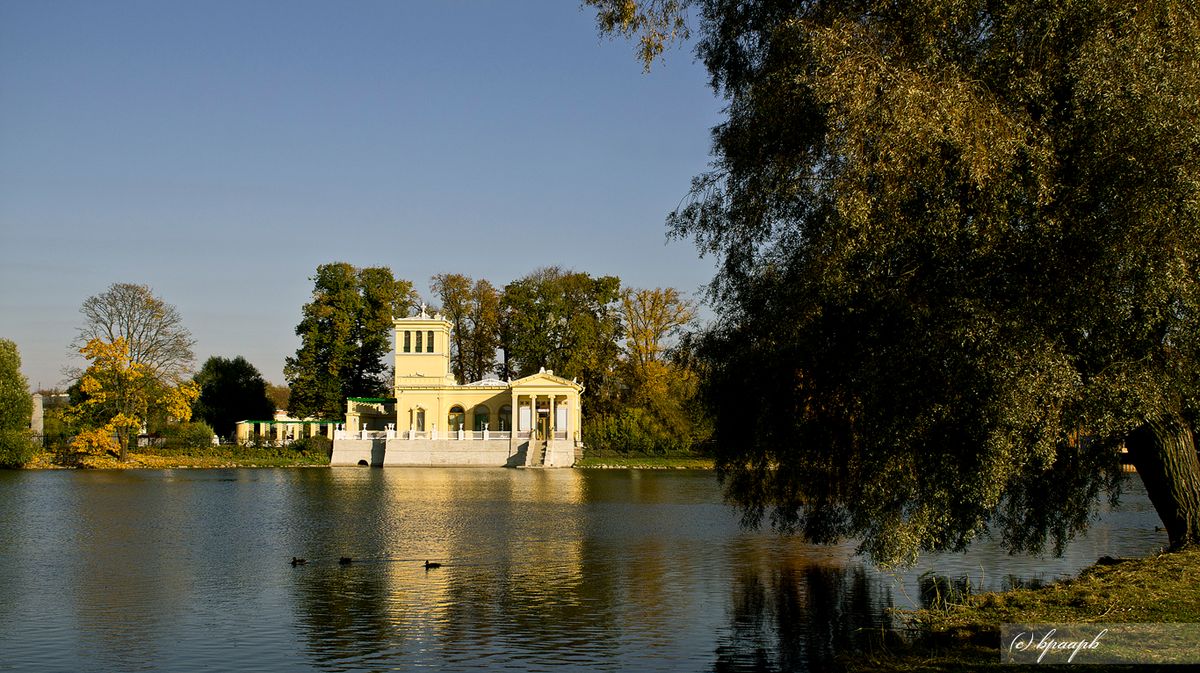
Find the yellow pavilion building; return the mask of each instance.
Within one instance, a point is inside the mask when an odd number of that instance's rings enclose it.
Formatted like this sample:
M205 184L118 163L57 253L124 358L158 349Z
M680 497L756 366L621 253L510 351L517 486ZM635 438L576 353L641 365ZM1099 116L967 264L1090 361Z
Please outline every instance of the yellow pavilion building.
M431 317L423 310L419 317L394 319L395 338L394 383L392 398L349 398L344 425L335 431L331 464L340 465L569 467L573 465L580 451L581 405L582 385L546 370L512 381L489 379L466 383L456 382L450 368L451 323L437 314Z

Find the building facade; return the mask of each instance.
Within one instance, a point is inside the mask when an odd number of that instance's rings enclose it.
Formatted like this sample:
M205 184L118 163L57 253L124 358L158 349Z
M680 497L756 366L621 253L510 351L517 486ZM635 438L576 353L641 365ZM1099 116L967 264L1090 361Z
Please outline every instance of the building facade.
M344 427L335 433L332 465L466 465L532 467L566 467L574 464L580 447L582 385L545 370L514 381L490 379L467 383L456 382L450 368L451 323L439 315L427 316L423 310L421 316L394 320L395 346L393 397L387 398L349 398Z
M263 443L280 446L302 439L318 435L333 439L338 420L300 419L290 417L285 410L276 410L272 419L246 420L237 422L235 426L235 441L239 444Z

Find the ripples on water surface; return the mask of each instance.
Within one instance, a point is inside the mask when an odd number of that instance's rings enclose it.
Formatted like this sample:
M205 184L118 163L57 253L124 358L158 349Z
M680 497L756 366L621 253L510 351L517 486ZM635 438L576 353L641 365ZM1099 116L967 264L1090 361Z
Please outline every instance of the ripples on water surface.
M984 541L967 554L926 558L918 567L893 577L862 566L849 547L813 547L768 533L739 530L736 514L723 505L711 472L336 468L332 469L75 472L0 472L0 670L179 671L606 670L667 671L820 670L821 663L883 624L885 607L914 607L918 575L930 569L992 588L1032 578L1050 580L1071 573L1102 555L1146 555L1167 543L1135 477L1120 511L1106 513L1090 535L1074 543L1063 560L1011 557ZM440 569L424 570L425 559L445 563ZM291 567L292 555L310 559L307 565Z

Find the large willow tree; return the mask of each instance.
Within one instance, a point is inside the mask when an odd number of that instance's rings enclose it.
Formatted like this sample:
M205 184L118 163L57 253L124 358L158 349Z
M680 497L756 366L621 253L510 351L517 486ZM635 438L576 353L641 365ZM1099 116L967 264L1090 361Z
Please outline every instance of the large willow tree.
M1057 548L1086 526L1101 496L1119 486L1118 447L1126 445L1175 548L1200 541L1200 471L1195 446L1200 298L1200 18L1192 0L996 0L826 1L822 0L587 1L599 8L601 29L642 36L642 58L655 59L660 43L686 31L686 18L698 18L698 52L727 105L728 120L714 129L713 169L694 181L692 199L669 218L673 229L722 261L713 289L721 320L702 338L701 353L708 364L707 399L716 417L719 474L752 523L764 519L822 542L858 535L864 552L883 563L908 561L924 550L953 550L990 531L1014 549L1039 551L1048 540Z

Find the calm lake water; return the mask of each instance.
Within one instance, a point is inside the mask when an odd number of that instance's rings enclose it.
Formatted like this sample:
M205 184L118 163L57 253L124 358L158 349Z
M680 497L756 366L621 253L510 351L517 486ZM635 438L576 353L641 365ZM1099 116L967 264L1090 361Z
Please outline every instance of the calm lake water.
M853 546L815 547L767 531L742 531L709 472L687 471L335 468L331 469L0 472L0 671L312 671L473 670L724 671L817 670L837 652L860 645L862 633L885 624L885 608L918 606L918 575L931 569L995 589L1017 580L1050 580L1073 573L1103 555L1147 555L1166 545L1166 537L1135 476L1119 510L1105 513L1089 535L1073 544L1063 559L1010 557L990 543L976 544L967 554L932 557L899 575L881 574L853 556ZM443 562L441 569L424 570L425 559ZM291 567L292 556L308 558L307 566Z

